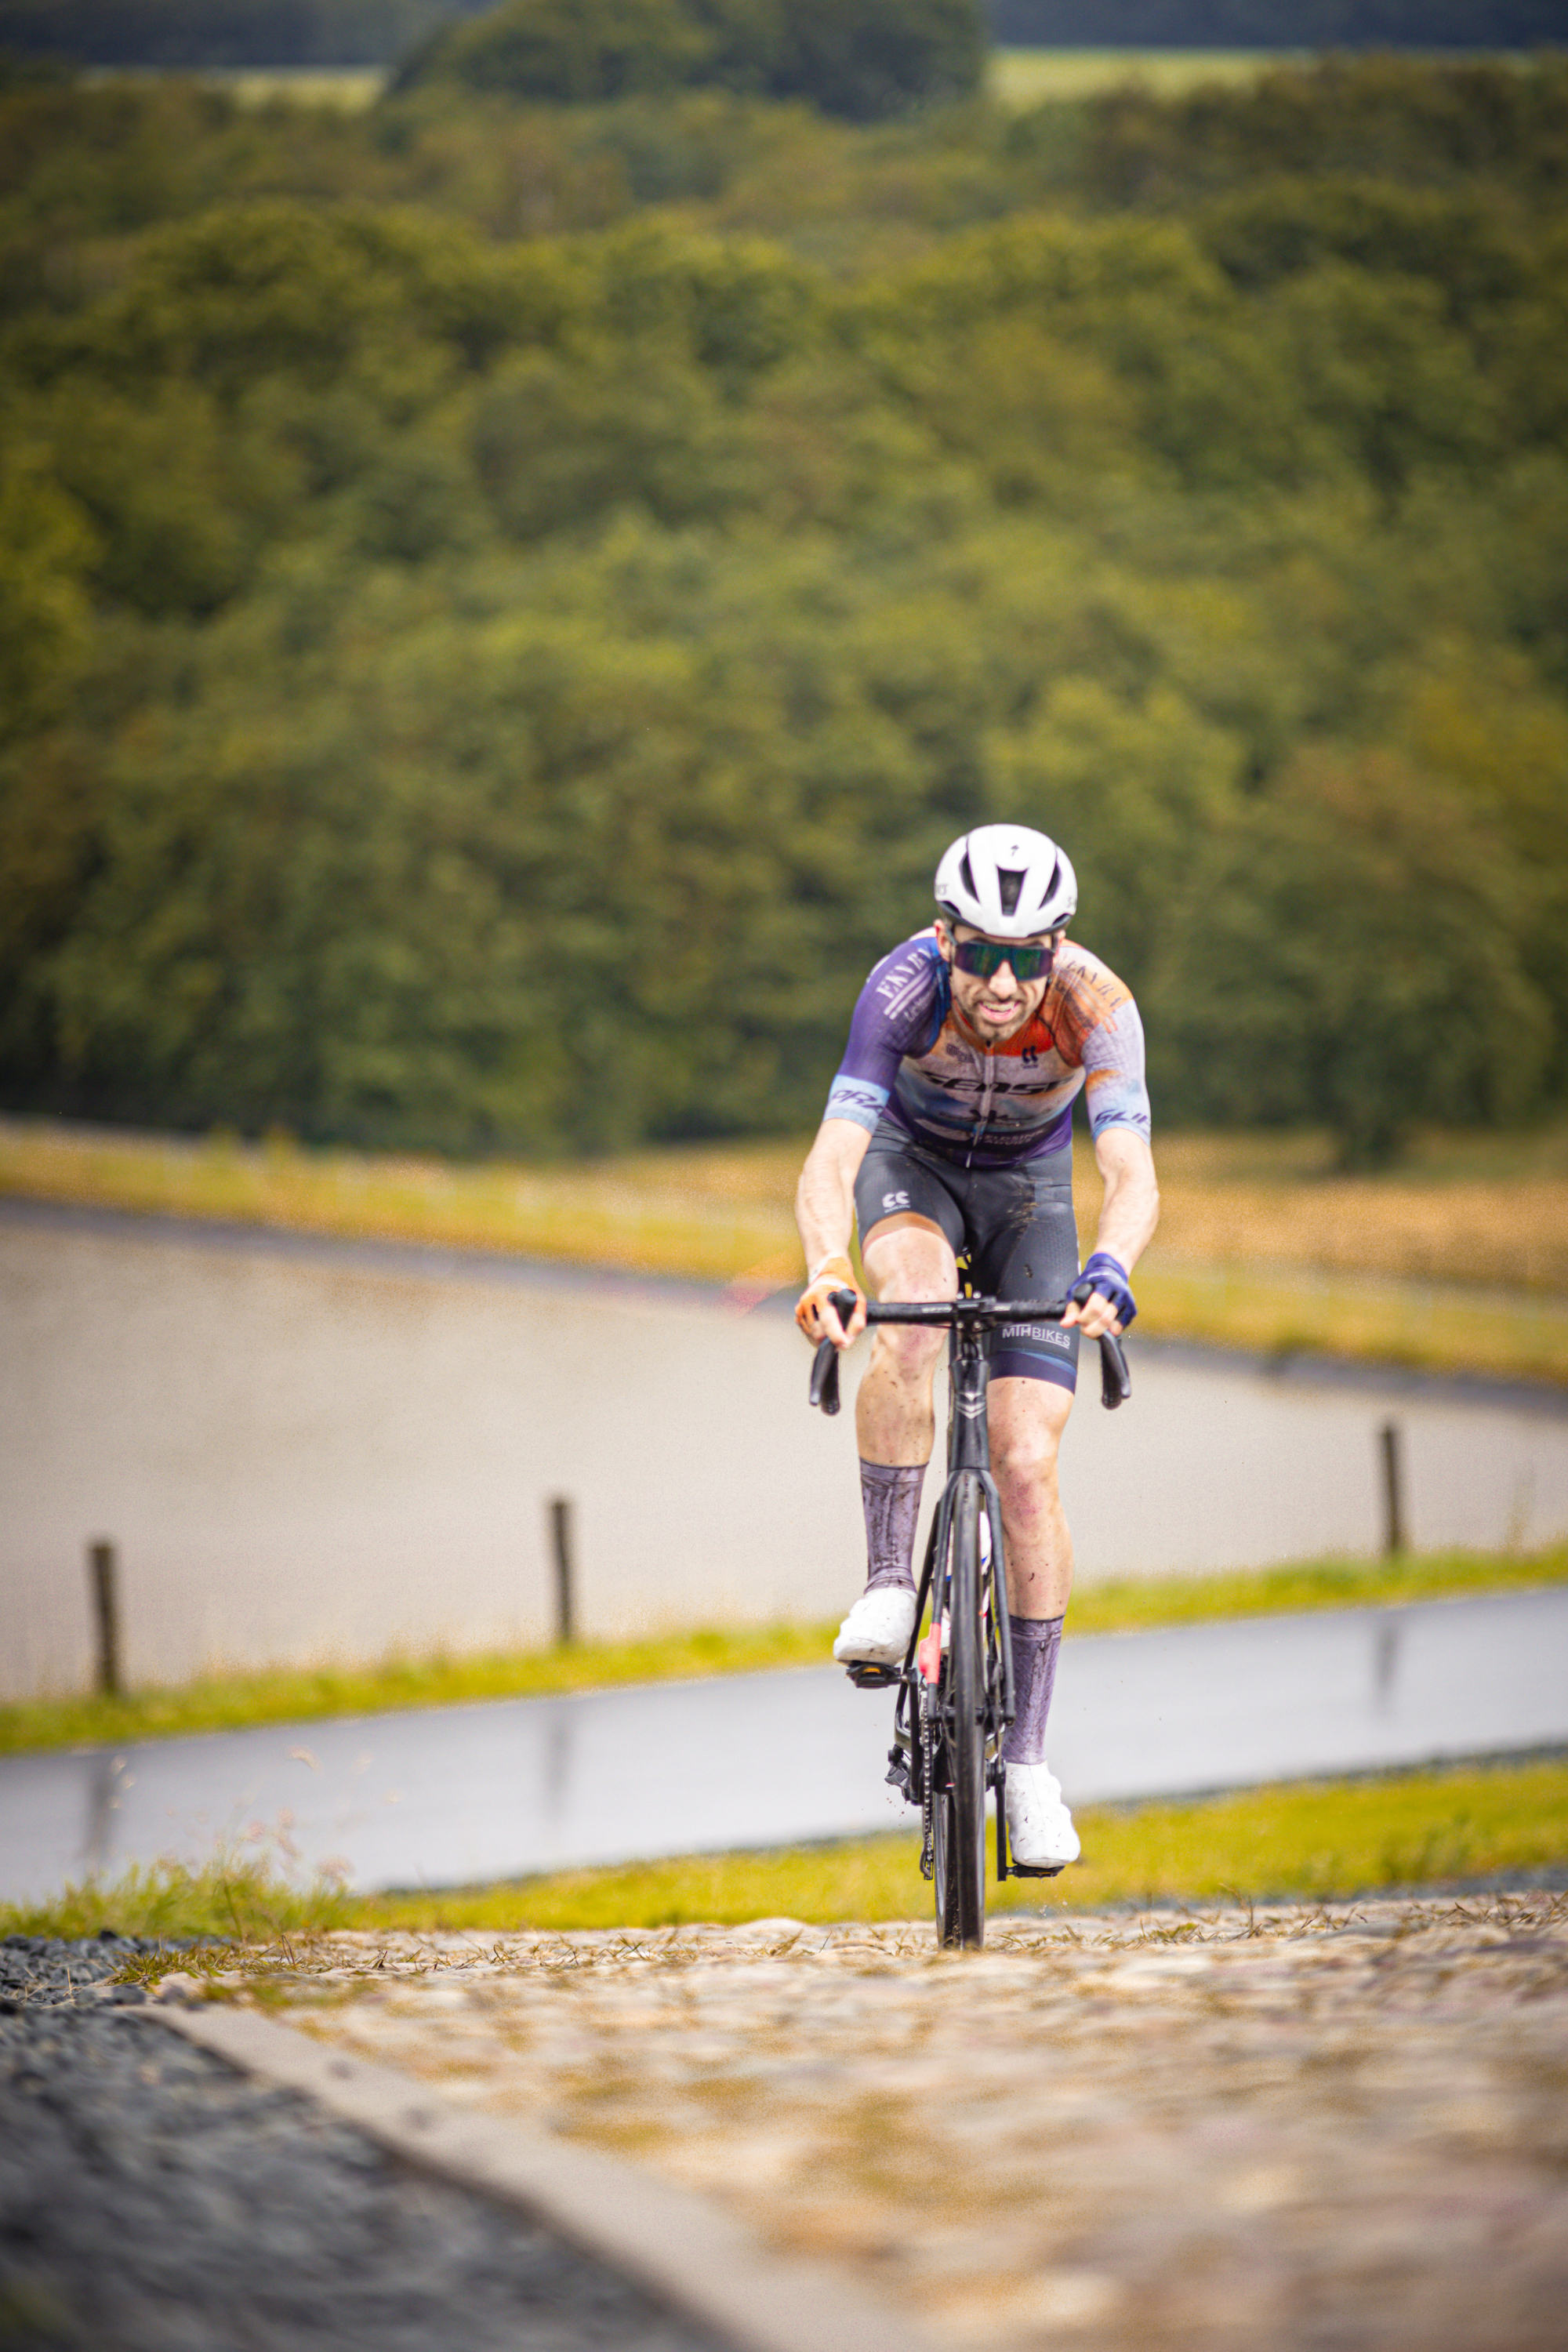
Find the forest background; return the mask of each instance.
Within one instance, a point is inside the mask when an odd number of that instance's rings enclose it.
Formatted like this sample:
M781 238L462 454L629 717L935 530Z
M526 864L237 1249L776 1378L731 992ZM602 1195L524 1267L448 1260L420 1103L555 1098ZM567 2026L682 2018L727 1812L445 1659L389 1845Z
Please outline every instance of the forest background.
M457 66L446 34L366 112L237 100L195 81L83 81L61 66L14 65L0 98L0 1105L106 1120L471 1153L557 1154L810 1127L867 967L926 915L935 856L962 825L1013 814L1061 836L1082 877L1081 936L1145 1000L1161 1121L1327 1126L1347 1164L1387 1159L1421 1121L1496 1128L1563 1109L1568 1073L1568 67L1344 58L1163 99L1136 87L1014 113L967 88L822 105L661 78L562 102ZM950 66L962 11L931 0Z

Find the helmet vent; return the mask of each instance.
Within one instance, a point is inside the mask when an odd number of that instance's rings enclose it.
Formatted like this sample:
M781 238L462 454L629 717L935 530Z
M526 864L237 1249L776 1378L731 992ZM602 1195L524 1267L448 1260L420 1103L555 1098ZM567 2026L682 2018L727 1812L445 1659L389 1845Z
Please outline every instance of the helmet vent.
M1005 915L1010 918L1016 913L1024 883L1026 877L1026 872L999 869L997 877L1002 908Z
M962 861L960 871L960 878L963 887L972 898L978 896L975 879L969 856L966 851Z

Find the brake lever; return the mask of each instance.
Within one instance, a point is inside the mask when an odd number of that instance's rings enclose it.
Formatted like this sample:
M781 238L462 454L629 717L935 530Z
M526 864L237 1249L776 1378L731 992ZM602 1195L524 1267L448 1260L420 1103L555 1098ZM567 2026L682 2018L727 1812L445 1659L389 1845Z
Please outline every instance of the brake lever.
M810 1404L819 1407L829 1417L837 1415L840 1409L838 1351L831 1340L825 1339L818 1344L814 1360L810 1389ZM843 1288L830 1294L829 1302L846 1328L857 1306L857 1294L850 1288Z
M1106 1410L1115 1410L1130 1398L1131 1391L1131 1376L1125 1354L1118 1336L1107 1331L1100 1339L1102 1388L1101 1402Z

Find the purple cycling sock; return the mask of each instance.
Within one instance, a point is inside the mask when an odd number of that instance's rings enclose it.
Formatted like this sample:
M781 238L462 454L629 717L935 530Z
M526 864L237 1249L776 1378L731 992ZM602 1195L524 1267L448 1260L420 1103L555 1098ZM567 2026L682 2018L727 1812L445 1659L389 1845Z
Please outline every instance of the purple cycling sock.
M883 1465L861 1460L859 1466L868 1544L868 1568L866 1591L896 1586L913 1591L912 1560L916 1527L926 1465Z
M1036 1621L1009 1614L1015 1684L1016 1717L1005 1738L1003 1758L1005 1764L1037 1764L1045 1761L1046 1731L1064 1621L1063 1616Z

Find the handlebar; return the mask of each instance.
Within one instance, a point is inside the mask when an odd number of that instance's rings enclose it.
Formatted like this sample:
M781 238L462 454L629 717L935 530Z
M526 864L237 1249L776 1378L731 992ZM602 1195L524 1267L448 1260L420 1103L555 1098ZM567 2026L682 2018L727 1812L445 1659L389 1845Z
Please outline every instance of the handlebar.
M1003 1301L988 1298L962 1297L944 1301L915 1302L868 1302L868 1324L887 1323L969 1328L991 1332L1008 1320L1061 1323L1070 1302ZM831 1417L839 1412L839 1352L831 1340L823 1339L816 1350L811 1375L810 1403ZM1131 1376L1118 1335L1108 1332L1100 1338L1103 1408L1116 1410L1131 1395ZM853 1311L857 1294L846 1288L832 1294L829 1302L844 1322Z

